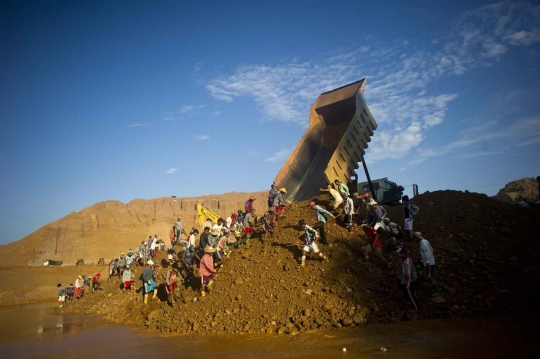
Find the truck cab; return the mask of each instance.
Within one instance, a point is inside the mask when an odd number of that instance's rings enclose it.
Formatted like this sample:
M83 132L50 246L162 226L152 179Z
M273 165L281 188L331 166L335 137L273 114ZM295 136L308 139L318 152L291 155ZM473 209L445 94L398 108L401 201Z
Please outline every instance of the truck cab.
M391 181L386 178L382 178L380 179L376 179L371 181L373 185L373 189L375 193L373 198L379 203L384 204L393 204L397 203L401 200L403 193L404 188L396 183ZM362 182L358 184L358 193L362 194L367 193L371 193L370 188L368 182Z

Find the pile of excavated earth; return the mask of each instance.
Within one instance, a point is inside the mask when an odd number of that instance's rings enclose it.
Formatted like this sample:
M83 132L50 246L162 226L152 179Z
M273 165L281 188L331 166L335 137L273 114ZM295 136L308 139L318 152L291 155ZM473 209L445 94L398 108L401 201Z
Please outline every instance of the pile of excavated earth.
M367 241L361 228L349 233L344 227L340 218L326 225L329 246L320 245L321 251L330 258L329 264L312 255L306 262L305 269L298 266L304 239L296 224L303 218L313 225L315 217L307 202L293 203L278 223L276 233L264 242L255 237L251 247L241 247L233 251L228 262L224 264L210 294L201 297L197 278L180 287L175 306L168 305L163 284L159 287L158 298L143 305L141 292L121 293L120 279L104 280L104 289L67 304L61 311L101 315L105 322L146 327L166 333L210 333L214 334L275 333L295 334L320 328L335 328L361 326L368 324L453 316L474 317L481 315L516 315L537 307L540 292L538 280L539 268L538 264L540 223L540 210L509 205L480 194L455 191L439 191L420 195L411 200L421 209L415 219L415 227L431 242L437 263L436 279L441 293L435 293L435 289L418 267L419 281L417 295L422 307L419 312L413 312L411 303L400 292L397 283L401 269L398 257L389 250L383 254L392 265L389 269L380 265L374 257L370 263L363 259L361 248ZM160 253L157 259L156 280L161 284L168 269L164 254ZM389 217L396 223L403 223L403 208L387 207ZM419 258L418 241L406 239L405 244L414 259ZM314 200L329 209L330 198L322 195ZM138 279L144 268L135 268L135 274ZM382 241L387 242L387 236L381 234Z

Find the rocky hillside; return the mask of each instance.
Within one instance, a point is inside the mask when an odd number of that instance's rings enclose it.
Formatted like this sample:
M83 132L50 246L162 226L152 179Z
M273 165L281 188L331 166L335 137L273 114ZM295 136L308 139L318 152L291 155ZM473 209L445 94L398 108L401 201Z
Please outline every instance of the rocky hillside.
M174 198L166 197L149 200L136 199L126 204L118 201L107 201L95 204L78 212L74 212L57 221L48 224L22 239L0 247L0 266L41 265L44 259L63 260L64 264L73 265L78 258L83 258L86 263L91 263L102 257L109 259L117 256L131 247L135 248L143 240L156 233L162 238L168 239L169 232L176 218L180 217L186 231L198 224L195 207L196 203L201 202L208 208L225 217L242 208L246 200L252 195L259 199L255 204L255 208L261 207L265 202L267 191L254 193L231 193L190 198Z
M534 178L530 177L526 177L521 179L510 182L502 189L498 193L495 197L497 199L507 203L513 203L513 200L520 197L526 200L526 201L534 203L538 200L538 181Z
M177 293L178 301L175 307L168 306L163 285L159 287L159 298L144 306L138 293L119 294L120 281L114 278L103 290L68 305L63 311L102 315L107 322L142 326L168 333L219 333L234 334L263 332L294 334L320 328L360 326L369 323L384 323L421 318L460 316L471 317L494 314L523 314L540 307L538 282L540 245L537 237L540 230L540 212L531 208L523 208L505 204L480 194L454 191L439 191L418 196L412 201L421 208L415 220L416 229L423 232L433 246L437 263L437 281L442 293L435 295L433 287L420 270L417 295L422 306L419 313L410 312L412 307L399 290L396 281L400 274L399 260L389 249L383 254L392 264L391 269L383 268L374 258L371 263L363 260L360 248L367 242L360 229L348 234L339 219L328 224L327 231L331 246L321 246L322 251L331 258L328 264L312 255L305 268L299 268L298 262L303 244L296 222L302 218L314 223L314 215L305 202L295 203L278 225L275 237L265 242L256 239L251 249L243 247L233 252L229 261L221 269L212 292L204 297L200 297L198 279L191 280ZM163 254L160 254L156 277L161 284L167 269ZM387 208L391 219L399 223L403 222L402 207ZM418 240L405 243L415 259L419 257ZM315 199L322 205L328 205L328 196ZM135 270L137 278L142 274L142 267Z

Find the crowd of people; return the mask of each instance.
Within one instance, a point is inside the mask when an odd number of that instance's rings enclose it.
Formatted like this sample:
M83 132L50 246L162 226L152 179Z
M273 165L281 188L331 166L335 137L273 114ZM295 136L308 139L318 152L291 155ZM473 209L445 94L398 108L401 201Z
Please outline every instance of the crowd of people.
M407 236L408 241L418 240L420 258L417 262L425 271L425 277L429 279L438 292L438 288L434 278L436 265L431 244L422 234L413 230L414 216L419 213L419 208L410 202L408 196L403 196L402 200L405 220L403 228L390 220L384 207L379 205L368 193L361 195L355 193L351 196L348 187L337 179L330 185L320 191L329 193L334 199L331 212L313 201L308 204L314 213L314 224L310 226L304 218L298 222L299 230L303 231L305 244L302 249L302 255L298 259L300 268L305 267L306 257L312 253L323 261L329 262L329 258L319 249L318 243L325 245L329 244L325 229L326 224L341 215L345 226L351 233L359 226L364 232L369 242L362 247L363 258L368 262L372 253L384 268L392 268L383 253L383 238L386 251L397 255L401 262L401 278L399 285L416 310L420 308L413 291L418 279L414 263L407 249L411 243L403 243ZM268 235L273 233L280 216L284 214L289 203L282 197L288 191L273 184L268 194L267 211L259 217L254 207L255 197L250 197L245 203L244 208L224 219L220 218L214 223L208 218L200 233L195 227L188 234L184 231L180 218L177 218L169 233L170 243L167 250L167 273L163 279L168 302L173 306L175 302L175 291L180 283L191 283L200 289L201 296L205 296L212 288L214 282L218 277L218 268L226 263L232 251L242 245L249 247L257 226L261 231L261 240L265 241ZM145 266L140 279L142 283L138 290L142 292L144 304L148 303L149 295L154 299L158 298L158 281L155 275L155 259L158 252L165 250L165 242L156 234L142 241L136 250L130 249L112 261L109 266L109 279L113 276L119 276L122 280L121 288L123 292L136 290L136 283L132 269L133 265ZM63 306L67 298L79 298L84 295L85 286L91 287L93 292L100 288L100 272L88 279L81 275L75 280L75 285L65 288L58 284L59 306Z

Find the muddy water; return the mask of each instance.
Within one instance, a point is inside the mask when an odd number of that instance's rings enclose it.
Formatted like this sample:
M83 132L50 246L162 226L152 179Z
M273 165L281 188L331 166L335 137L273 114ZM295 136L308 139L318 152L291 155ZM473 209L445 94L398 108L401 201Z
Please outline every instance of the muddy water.
M221 358L376 358L512 358L530 357L537 353L526 336L532 333L516 320L498 319L467 321L424 321L371 326L346 330L309 333L293 337L281 335L209 336L182 336L162 337L157 334L141 329L99 324L99 318L81 315L55 315L51 304L41 304L15 307L0 308L0 358L56 358L60 357L87 358L162 357L169 354L171 358L219 354Z

